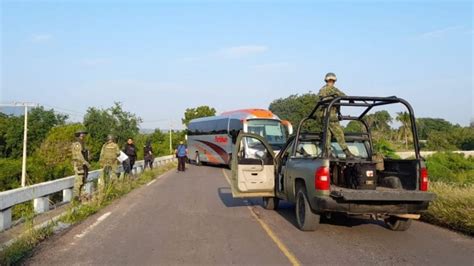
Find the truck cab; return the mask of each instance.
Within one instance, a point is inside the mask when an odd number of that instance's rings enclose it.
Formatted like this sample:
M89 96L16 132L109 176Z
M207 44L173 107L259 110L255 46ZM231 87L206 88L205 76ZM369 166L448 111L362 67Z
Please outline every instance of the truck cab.
M322 215L329 216L333 213L342 213L348 215L367 215L384 220L388 228L397 231L403 231L409 229L412 219L419 218L420 213L427 209L429 204L436 196L428 191L428 175L423 159L420 155L415 122L412 108L405 100L395 97L376 97L345 96L331 98L318 102L311 113L299 123L296 134L289 138L286 144L276 156L270 145L261 136L245 133L238 136L234 152L231 183L233 197L263 197L263 206L268 209L276 209L280 200L285 200L296 204L295 212L299 229L306 231L316 230ZM370 129L365 122L364 117L373 107L397 103L404 105L410 114L415 154L415 158L404 160L384 158L374 152ZM339 115L339 120L357 120L365 126L365 131L344 135L349 149L357 158L348 159L337 142L333 139L326 141L329 121L329 111L335 106L362 107L361 115L355 117ZM322 113L322 131L304 132L305 124L312 120L321 120ZM245 152L244 143L252 143L254 150L259 150L251 155ZM326 148L322 143L329 143Z

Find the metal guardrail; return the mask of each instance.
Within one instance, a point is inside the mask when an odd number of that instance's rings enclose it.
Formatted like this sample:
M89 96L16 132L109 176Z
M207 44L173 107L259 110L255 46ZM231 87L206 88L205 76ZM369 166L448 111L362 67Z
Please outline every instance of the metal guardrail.
M50 207L49 195L62 191L63 198L62 199L63 202L70 202L73 197L73 189L75 176L69 176L63 178L45 182L11 190L0 192L0 231L10 228L12 223L12 217L11 208L15 205L33 200L34 209L36 213L40 213L47 212ZM93 182L98 179L103 170L96 170L90 172L86 183L84 187L86 193L92 194L94 190L94 186ZM154 167L174 161L175 159L173 155L154 158ZM137 161L134 166L132 173L137 174L144 171L144 161ZM120 173L124 170L120 168Z

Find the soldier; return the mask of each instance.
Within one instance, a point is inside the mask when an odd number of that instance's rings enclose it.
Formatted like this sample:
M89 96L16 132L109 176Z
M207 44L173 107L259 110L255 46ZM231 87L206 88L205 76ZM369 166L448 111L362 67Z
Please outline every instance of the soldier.
M71 149L72 153L72 158L73 166L75 173L75 179L73 191L74 199L77 200L81 199L81 195L82 189L85 183L87 178L90 165L88 161L89 153L84 143L87 132L83 130L80 130L75 133L76 141L72 145Z
M107 141L103 146L101 152L99 161L101 166L103 169L103 173L99 179L99 191L104 192L104 190L109 181L113 181L117 179L117 175L116 174L118 166L118 162L117 158L120 154L120 150L118 145L114 141L114 137L108 134Z
M330 111L330 116L327 135L326 148L330 147L332 135L335 137L338 143L343 150L346 155L346 159L354 159L355 157L349 150L347 145L345 141L344 134L343 130L339 123L338 115L339 109L338 107L332 107ZM318 94L319 99L331 97L345 96L345 94L337 88L334 85L337 80L335 73L326 73L325 79L326 85L321 88ZM321 116L321 121L323 118Z

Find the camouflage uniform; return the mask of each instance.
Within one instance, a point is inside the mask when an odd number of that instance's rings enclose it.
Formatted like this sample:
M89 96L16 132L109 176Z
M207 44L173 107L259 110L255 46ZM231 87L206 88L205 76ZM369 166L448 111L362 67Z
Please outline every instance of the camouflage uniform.
M343 130L339 123L338 114L338 107L332 107L330 111L329 126L328 124L329 131L327 132L327 136L326 147L330 147L332 134L334 136L339 144L343 150L347 150L348 147L345 141L344 134ZM345 96L345 94L334 86L324 85L320 90L318 94L319 99L332 96L335 97L341 96ZM321 117L321 121L324 119L324 114L320 113Z
M99 179L99 191L103 191L103 190L108 183L117 179L117 175L116 174L118 166L118 162L117 158L120 154L120 150L118 145L112 141L108 141L107 143L103 145L100 156L100 161L99 159L100 164L103 169L103 173Z
M73 166L75 173L75 179L73 193L74 197L80 198L82 189L84 185L87 178L88 172L90 165L87 160L88 160L88 151L84 145L83 141L78 140L72 144L71 151L72 149L72 158Z

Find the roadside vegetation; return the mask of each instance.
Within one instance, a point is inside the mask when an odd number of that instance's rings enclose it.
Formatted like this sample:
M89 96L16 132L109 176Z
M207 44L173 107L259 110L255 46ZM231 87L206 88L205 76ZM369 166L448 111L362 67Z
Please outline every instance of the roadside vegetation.
M169 164L161 166L149 171L145 171L136 178L126 178L111 185L107 188L104 196L99 198L97 194L92 200L83 204L71 204L66 213L58 220L49 223L46 227L35 229L33 223L34 214L32 210L23 209L22 215L25 217L26 228L29 228L20 238L0 252L0 265L16 265L21 263L21 260L28 256L37 245L52 235L57 229L59 225L66 226L70 226L81 222L87 218L110 204L115 200L127 194L134 189L146 184L162 174L176 167L176 163L169 163Z
M465 158L462 154L445 152L443 153L437 153L427 158L427 165L431 182L429 190L437 194L437 199L431 203L427 212L422 215L422 220L431 223L446 227L474 236L474 157Z
M146 142L150 140L156 156L171 155L169 134L158 129L146 134L139 131L140 117L123 109L121 103L115 103L112 107L101 109L92 107L88 109L81 123L67 123L68 115L59 114L53 109L48 110L42 107L34 108L29 111L28 119L29 123L28 130L27 184L30 185L73 175L70 147L75 140L73 133L79 129L86 129L89 133L86 139L86 145L90 151L90 158L92 169L99 169L98 161L101 147L105 142L108 134L112 134L117 137L117 143L122 147L130 136L134 138L138 153L137 161L143 159L143 148ZM7 190L20 187L21 163L23 136L23 116L8 115L0 113L0 191ZM173 131L172 138L173 145L184 139L184 131Z

